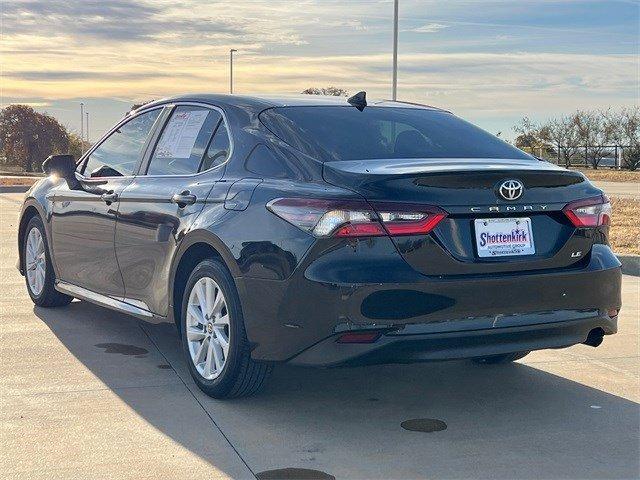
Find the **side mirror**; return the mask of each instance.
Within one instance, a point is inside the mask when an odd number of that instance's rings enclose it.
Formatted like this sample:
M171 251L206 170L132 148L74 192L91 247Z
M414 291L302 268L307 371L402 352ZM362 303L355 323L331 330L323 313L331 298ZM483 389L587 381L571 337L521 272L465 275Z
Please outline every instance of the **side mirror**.
M76 166L74 157L71 155L51 155L43 162L42 166L43 172L49 175L55 175L63 178L67 178L72 175L75 175L75 170Z
M71 155L51 155L43 162L42 166L43 172L49 175L55 175L65 180L71 189L79 189L79 182L75 175L76 166L74 157Z

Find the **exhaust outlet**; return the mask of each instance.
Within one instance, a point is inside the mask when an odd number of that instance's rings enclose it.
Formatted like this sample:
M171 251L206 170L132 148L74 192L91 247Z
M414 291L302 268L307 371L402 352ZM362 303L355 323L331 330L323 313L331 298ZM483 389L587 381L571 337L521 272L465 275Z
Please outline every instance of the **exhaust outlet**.
M601 328L595 328L588 333L587 339L583 343L590 346L594 347L598 347L603 341L604 334L604 330Z

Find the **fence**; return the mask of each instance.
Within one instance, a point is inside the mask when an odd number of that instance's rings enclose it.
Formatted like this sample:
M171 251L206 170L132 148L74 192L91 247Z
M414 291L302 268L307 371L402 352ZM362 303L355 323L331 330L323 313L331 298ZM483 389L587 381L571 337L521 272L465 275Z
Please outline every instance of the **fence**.
M595 164L599 167L603 167L619 169L625 167L623 157L625 148L626 149L631 147L627 145L590 145L575 147L549 146L542 147L523 148L523 150L536 156L544 159L552 163L563 165L591 167ZM565 154L571 154L568 163Z

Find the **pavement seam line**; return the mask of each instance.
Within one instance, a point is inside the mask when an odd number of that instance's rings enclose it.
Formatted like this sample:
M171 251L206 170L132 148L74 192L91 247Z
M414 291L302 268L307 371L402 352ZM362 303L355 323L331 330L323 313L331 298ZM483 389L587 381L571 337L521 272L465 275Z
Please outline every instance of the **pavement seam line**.
M114 391L135 389L156 388L162 388L174 385L173 383L167 383L167 384L136 386L109 387L90 389L67 390L34 392L26 393L9 393L0 395L0 399L7 397L30 397L48 395L80 394L87 393L91 393L107 391Z
M191 390L185 380L180 375L178 371L172 367L176 375L189 393L212 423L218 430L222 436L239 458L253 476L256 480L257 476L240 453L229 439L204 406ZM143 332L154 346L158 352L163 358L167 364L171 365L171 363L161 350L159 347L143 326L141 322L138 322L138 325Z

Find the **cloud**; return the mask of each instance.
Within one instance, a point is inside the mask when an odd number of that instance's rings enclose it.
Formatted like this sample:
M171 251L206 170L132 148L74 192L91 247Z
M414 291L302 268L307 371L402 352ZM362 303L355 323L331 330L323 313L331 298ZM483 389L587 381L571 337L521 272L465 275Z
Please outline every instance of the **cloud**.
M46 81L51 82L73 80L130 80L128 81L160 78L175 78L175 75L167 72L126 72L104 71L58 70L32 70L28 71L19 71L3 72L3 77L8 78L30 81ZM196 78L198 75L182 75Z
M243 38L239 43L253 43L256 39L264 38L274 42L298 44L303 43L293 30L280 22L274 22L271 29L268 24L269 19L259 16L260 9L246 15L237 14L245 10L231 2L219 2L215 4L192 2L189 8L180 9L161 1L141 0L115 0L101 1L79 0L3 0L2 17L4 35L31 35L43 37L57 37L64 36L76 43L97 42L134 42L157 41L186 44L224 38ZM236 14L229 14L233 10Z
M51 106L50 102L44 101L40 101L30 102L26 101L24 102L19 102L23 105L26 105L31 107L34 108L42 109L43 108Z
M448 109L506 113L594 107L636 103L637 75L637 59L635 55L604 55L516 52L512 53L421 53L401 54L399 58L399 94L406 100L433 103ZM167 50L161 58L151 58L152 49L144 45L125 60L111 53L105 57L89 51L81 70L35 70L23 67L32 63L27 59L22 68L4 69L4 95L54 99L93 95L97 92L106 97L129 98L151 96L159 97L188 92L225 92L228 84L227 56L217 64L204 52L194 51L189 62L183 62L179 52ZM282 56L249 53L237 56L234 68L237 92L273 92L296 93L311 85L320 86L332 84L352 91L367 90L371 97L386 98L390 96L391 57L387 54L356 55ZM137 61L138 57L150 59L144 62Z
M228 88L228 49L239 49L234 65L236 92L296 93L310 86L336 85L354 92L365 89L371 97L388 98L390 94L393 2L366 0L215 0L101 0L1 0L3 97L43 102L84 98L154 98L188 92L225 92ZM433 104L478 118L567 111L637 103L638 75L637 65L638 10L619 2L610 12L617 17L613 20L601 15L590 25L576 23L587 9L600 3L579 1L549 4L542 11L534 1L441 2L422 0L402 0L399 25L413 34L401 35L399 63L399 97L407 100ZM455 28L456 36L436 33ZM532 18L532 10L541 14Z
M429 23L419 27L408 30L409 31L419 33L435 33L449 27L448 26L440 23Z
M53 0L45 1L29 0L25 1L11 0L3 0L2 18L5 35L22 34L26 33L41 35L66 33L89 37L131 40L144 39L156 30L153 22L148 22L161 11L146 3L127 0L118 0L101 2L85 1L69 1Z

